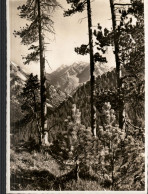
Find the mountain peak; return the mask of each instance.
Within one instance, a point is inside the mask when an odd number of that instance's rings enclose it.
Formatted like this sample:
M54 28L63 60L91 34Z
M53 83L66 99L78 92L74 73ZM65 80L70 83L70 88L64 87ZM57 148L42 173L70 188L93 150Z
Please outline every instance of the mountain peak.
M10 63L11 77L11 78L14 77L14 73L16 78L17 76L20 80L25 81L26 81L28 74L27 73L22 67L11 61Z
M90 80L90 64L86 62L81 61L79 62L75 62L71 65L70 66L64 65L60 66L58 69L53 72L49 74L47 74L47 79L50 83L56 87L60 88L62 91L68 93L66 94L71 94L78 86ZM112 68L108 66L108 64L95 63L95 76L101 75L107 72L112 70Z

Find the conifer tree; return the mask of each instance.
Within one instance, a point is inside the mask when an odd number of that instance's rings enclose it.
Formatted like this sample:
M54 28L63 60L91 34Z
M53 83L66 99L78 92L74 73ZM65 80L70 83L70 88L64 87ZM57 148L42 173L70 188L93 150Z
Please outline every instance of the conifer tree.
M145 108L143 107L144 101L144 43L144 6L142 1L133 0L131 3L123 3L121 2L117 3L111 0L110 2L111 6L112 17L113 25L113 30L111 31L107 30L108 34L104 32L104 38L102 40L114 46L114 51L116 62L116 73L115 77L116 81L116 91L110 91L110 87L105 93L106 98L111 102L115 104L113 101L115 100L111 95L112 92L115 97L117 102L116 109L118 113L118 120L120 128L123 128L125 121L125 113L127 112L126 108L127 108L126 104L130 104L132 107L136 107L137 110ZM98 95L96 100L105 102L104 93ZM102 32L99 32L97 36L95 31L96 38L102 42L100 36ZM118 16L118 22L116 17L116 16ZM137 126L138 122L135 123Z
M25 117L22 120L23 124L26 124L30 122L35 122L36 124L37 129L36 133L38 134L38 141L40 145L41 143L41 133L40 124L41 126L40 119L40 94L39 96L40 90L40 86L38 78L38 75L34 76L31 73L26 81L25 85L21 94L22 101L22 105L21 108L24 113Z
M81 112L77 109L75 104L73 104L72 111L72 117L68 116L66 120L65 121L65 130L60 133L59 134L56 141L53 143L53 147L51 148L56 155L59 160L63 162L66 166L70 166L72 168L71 169L75 168L75 177L78 181L80 177L80 173L84 173L88 175L91 171L92 167L96 160L95 160L94 156L96 155L96 151L93 146L96 139L93 135L90 127L86 128L85 126L81 124ZM96 146L98 149L98 144Z
M141 138L136 138L132 135L128 134L126 130L121 130L116 123L116 119L114 111L111 107L110 103L106 102L102 108L102 114L104 127L100 125L98 133L100 141L100 145L99 146L103 145L102 149L100 152L99 162L100 166L98 166L100 175L104 183L104 186L108 187L112 190L143 190L144 188L145 167L144 166L144 144Z
M81 12L87 9L88 28L89 36L89 43L88 45L83 44L80 48L75 48L75 50L78 54L82 54L83 55L89 53L90 55L90 80L91 90L90 94L91 98L90 97L91 111L91 127L93 135L96 136L96 109L94 101L95 91L95 77L94 73L95 69L95 62L98 61L105 61L107 60L103 57L98 53L97 52L94 56L93 45L93 39L92 22L92 16L91 18L92 13L91 8L91 4L90 0L76 0L78 1L72 0L67 0L67 3L71 4L71 9L67 9L69 10L65 11L64 16L69 16L77 12ZM89 44L89 48L88 47Z
M121 45L120 50L120 54L121 62L123 65L125 69L126 74L122 76L122 83L124 91L124 94L126 101L128 100L131 106L134 110L133 113L133 117L135 117L135 121L133 124L140 127L144 126L144 122L142 122L137 118L140 116L139 112L143 112L143 120L144 118L144 87L145 81L144 77L145 71L144 73L145 67L145 62L144 55L145 57L144 48L144 5L142 0L133 0L131 1L131 5L129 8L126 12L121 12L122 14L121 21L123 25L119 24L122 32L121 37L119 40L119 45Z
M125 100L123 99L127 99L127 93L129 97L130 95L129 101L134 98L135 94L139 100L140 98L136 94L138 92L136 88L143 86L144 81L143 76L144 78L144 6L142 0L133 0L129 3L117 3L112 0L110 0L111 12L112 16L113 28L113 39L115 49L116 69L117 78L118 100L119 105L120 103L119 116L119 125L121 129L123 127L124 119L123 110L124 112ZM120 15L120 20L117 24L117 15ZM133 94L132 90L136 91ZM136 104L139 104L136 99ZM128 92L127 90L128 87Z
M58 6L60 6L57 2L56 0L26 0L26 3L21 6L17 7L20 11L20 17L27 20L28 22L25 27L21 28L19 31L15 31L14 34L16 36L20 36L22 40L21 43L25 45L30 45L29 49L27 50L33 50L32 52L27 55L28 56L24 57L25 60L25 64L29 64L32 61L36 62L39 61L40 65L40 79L41 85L40 83L41 91L40 89L41 103L41 127L43 138L44 136L44 132L47 128L47 124L46 115L47 111L46 102L46 88L45 65L45 45L44 40L46 32L47 33L54 33L53 22L51 18L51 14L55 9Z

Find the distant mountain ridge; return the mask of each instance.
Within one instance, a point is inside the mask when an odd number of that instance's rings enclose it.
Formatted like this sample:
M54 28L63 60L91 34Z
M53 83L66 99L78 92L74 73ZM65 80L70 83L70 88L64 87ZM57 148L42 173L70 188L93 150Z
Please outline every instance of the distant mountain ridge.
M19 104L20 95L25 84L25 82L29 76L30 73L29 73L21 67L13 62L11 60L10 65L10 96L12 103L16 103ZM59 89L52 85L47 81L47 105L51 110L51 108L54 109L56 107L66 98L67 94L66 94Z
M76 62L78 63L74 63L70 66L64 65L62 65L56 70L50 74L46 73L47 83L47 103L48 107L53 108L57 107L62 102L65 100L76 91L79 87L85 83L90 80L90 67L89 63L83 62ZM12 99L17 102L17 96L19 96L30 73L29 73L23 68L11 61L10 64L10 73L11 99ZM106 74L104 73L109 72L113 69L112 65L110 68L107 64L96 64L95 67L95 73L96 77L99 75Z
M11 61L10 64L10 79L11 79L15 76L19 79L23 81L27 81L26 80L28 76L28 73L18 65L15 63Z
M15 63L11 61L10 64L10 96L11 102L12 100L14 104L15 103L19 104L19 97L26 80L27 80L28 75L26 71L21 68L20 66Z
M50 83L56 87L61 89L62 91L68 93L66 94L71 94L78 86L90 80L90 67L89 63L83 62L76 62L78 63L73 63L71 66L63 65L53 72L49 74L47 73L46 77L49 82ZM110 68L108 65L109 64L102 64L96 63L95 68L95 76L101 75L107 72L112 70L113 69L112 65Z

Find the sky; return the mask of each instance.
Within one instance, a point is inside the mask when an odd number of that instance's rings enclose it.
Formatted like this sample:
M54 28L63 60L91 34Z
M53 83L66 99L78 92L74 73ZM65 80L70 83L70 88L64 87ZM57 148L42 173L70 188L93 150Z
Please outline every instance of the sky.
M46 72L50 73L63 64L66 65L71 65L72 63L80 61L89 62L89 55L85 56L78 55L74 50L74 48L83 44L88 44L88 25L86 15L86 10L82 13L77 13L69 17L63 17L63 10L59 8L55 12L52 18L54 21L55 36L54 37L50 35L48 36L52 39L48 43L48 47L45 55L51 68L46 64ZM29 65L23 65L22 56L25 56L28 52L28 47L21 44L21 40L19 37L15 38L13 34L14 30L18 30L26 24L26 20L19 18L19 12L17 9L18 6L25 2L24 0L9 0L9 24L8 24L10 36L10 60L21 66L28 71L35 74L39 74L39 63L32 63ZM109 0L93 0L91 4L92 10L92 18L93 28L95 28L99 22L103 27L111 28L112 23L111 18L111 14L110 9ZM114 56L110 48L107 57L108 57L109 65L114 65ZM59 0L59 2L63 7L65 9L69 8L68 7L66 0Z

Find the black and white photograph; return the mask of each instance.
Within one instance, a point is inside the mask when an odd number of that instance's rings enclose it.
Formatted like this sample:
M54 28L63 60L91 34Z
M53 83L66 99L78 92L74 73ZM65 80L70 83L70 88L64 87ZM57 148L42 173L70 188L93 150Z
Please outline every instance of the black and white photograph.
M102 193L114 192L146 194L147 180L146 150L145 79L145 10L145 0L7 0L7 108L7 194L15 193L50 193L54 191L67 193L76 191Z

